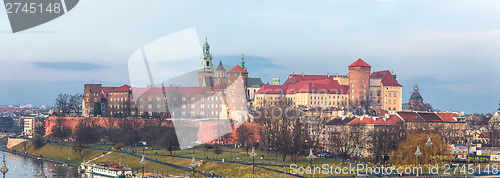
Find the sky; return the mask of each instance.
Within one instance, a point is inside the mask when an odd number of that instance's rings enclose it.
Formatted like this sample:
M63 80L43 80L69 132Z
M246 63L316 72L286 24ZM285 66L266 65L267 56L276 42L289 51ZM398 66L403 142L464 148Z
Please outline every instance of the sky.
M493 112L497 110L500 96L500 0L446 0L440 1L412 0L367 0L309 1L303 0L289 1L223 1L109 0L105 1L85 0L78 3L72 10L60 17L44 24L18 33L12 33L5 9L0 10L0 104L19 104L52 105L58 93L82 93L84 83L101 83L106 86L117 86L130 83L128 60L141 47L165 36L187 29L195 28L200 45L208 38L215 64L221 61L226 65L235 65L239 63L243 50L247 67L252 77L261 77L264 82L271 81L271 77L280 77L282 82L293 72L311 74L346 74L348 65L360 57L372 66L372 71L391 70L397 74L397 79L403 86L403 101L407 101L414 84L418 84L423 98L437 109L473 113ZM199 69L197 65L193 65L191 70L187 66L186 73ZM185 64L197 64L200 58L195 58Z

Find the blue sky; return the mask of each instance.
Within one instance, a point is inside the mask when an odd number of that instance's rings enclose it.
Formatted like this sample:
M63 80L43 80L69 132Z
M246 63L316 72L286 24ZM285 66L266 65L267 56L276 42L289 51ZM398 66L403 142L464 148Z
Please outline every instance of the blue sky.
M11 33L8 19L4 9L0 9L0 59L2 63L0 67L0 104L20 104L51 105L59 92L72 93L83 92L83 84L93 82L108 85L119 85L129 83L127 62L131 54L142 46L166 35L193 27L197 29L200 45L208 37L216 63L221 60L227 65L238 64L243 48L250 75L267 81L276 76L283 81L287 75L293 72L310 74L347 73L347 66L358 58L362 58L372 66L372 70L394 70L403 86L403 101L407 100L414 84L419 84L423 97L435 107L442 110L465 111L469 113L480 112L492 112L497 109L500 96L500 20L500 1L490 0L469 1L465 0L441 1L410 0L318 1L165 1L110 0L106 1L86 0L80 2L73 10L59 18L37 27L15 34ZM198 66L192 66L195 71Z

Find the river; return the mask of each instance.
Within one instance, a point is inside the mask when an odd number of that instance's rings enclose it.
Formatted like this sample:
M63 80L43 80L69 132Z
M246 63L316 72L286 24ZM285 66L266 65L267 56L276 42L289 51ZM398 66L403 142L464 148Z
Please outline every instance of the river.
M6 165L9 170L5 175L6 178L29 178L36 177L40 172L40 168L43 164L43 171L47 177L79 177L83 178L88 177L92 177L87 175L79 175L78 172L77 167L70 166L66 166L59 163L55 163L50 161L36 159L6 152L0 150L0 162L2 159L3 155L5 155ZM93 176L95 178L97 178L101 176ZM2 177L1 172L0 173L0 178Z

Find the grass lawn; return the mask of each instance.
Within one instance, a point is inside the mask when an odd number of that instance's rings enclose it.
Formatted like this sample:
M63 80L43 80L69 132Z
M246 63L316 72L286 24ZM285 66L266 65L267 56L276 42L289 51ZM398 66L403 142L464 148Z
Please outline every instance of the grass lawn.
M72 163L78 164L82 163L84 158L91 159L96 157L102 154L102 151L86 149L82 150L82 156L80 157L79 153L71 147L56 145L50 144L46 144L42 147L38 149L35 148L32 142L24 142L18 145L17 145L11 149L16 151L38 156L42 155L44 157L61 161L68 161ZM23 145L26 144L26 147Z

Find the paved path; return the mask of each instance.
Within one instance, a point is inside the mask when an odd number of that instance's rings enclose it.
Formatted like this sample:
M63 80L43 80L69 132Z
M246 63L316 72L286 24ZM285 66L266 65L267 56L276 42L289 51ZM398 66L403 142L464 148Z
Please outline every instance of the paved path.
M110 154L113 152L109 151L111 152L107 152L106 154L103 154L86 162L84 163L88 163L87 164L93 161L105 156Z

